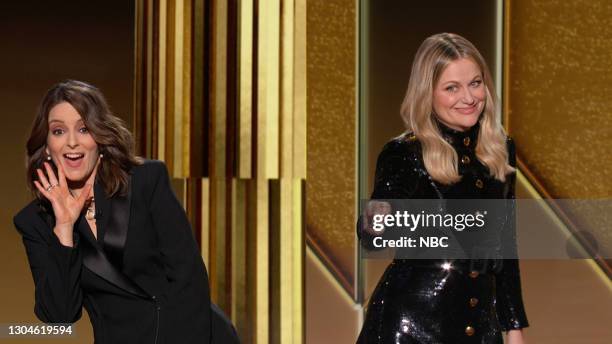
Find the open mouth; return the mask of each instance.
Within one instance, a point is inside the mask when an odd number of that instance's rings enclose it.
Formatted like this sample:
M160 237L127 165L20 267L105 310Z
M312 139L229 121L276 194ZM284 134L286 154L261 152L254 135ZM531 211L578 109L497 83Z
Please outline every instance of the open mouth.
M63 156L67 165L73 168L78 168L81 164L82 161L84 157L84 153L67 153L63 155Z

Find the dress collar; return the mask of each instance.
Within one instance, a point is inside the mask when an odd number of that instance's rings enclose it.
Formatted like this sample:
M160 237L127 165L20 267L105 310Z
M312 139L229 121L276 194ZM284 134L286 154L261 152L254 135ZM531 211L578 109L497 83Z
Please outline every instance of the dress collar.
M480 124L478 122L472 127L465 131L461 131L450 128L434 117L436 123L444 139L455 148L475 148L478 136Z

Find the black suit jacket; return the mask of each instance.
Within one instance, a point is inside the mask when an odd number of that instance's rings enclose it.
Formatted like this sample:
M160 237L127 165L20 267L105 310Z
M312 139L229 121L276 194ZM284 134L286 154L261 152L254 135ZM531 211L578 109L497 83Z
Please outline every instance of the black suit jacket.
M22 235L35 283L35 313L41 321L49 323L72 323L80 318L83 305L91 318L96 343L189 343L236 342L237 338L230 322L215 308L211 311L207 272L185 213L171 189L167 170L163 162L147 160L142 165L134 166L130 173L130 186L127 196L108 198L100 184L95 184L97 240L82 215L74 227L74 247L63 246L53 232L54 222L53 212L35 200L14 216L14 224Z

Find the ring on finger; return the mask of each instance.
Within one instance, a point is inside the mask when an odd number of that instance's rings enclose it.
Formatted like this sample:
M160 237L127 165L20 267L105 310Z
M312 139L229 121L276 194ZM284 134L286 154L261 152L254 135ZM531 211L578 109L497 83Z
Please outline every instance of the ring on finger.
M49 186L44 189L47 191L49 191L53 188L59 185L57 184L50 184Z

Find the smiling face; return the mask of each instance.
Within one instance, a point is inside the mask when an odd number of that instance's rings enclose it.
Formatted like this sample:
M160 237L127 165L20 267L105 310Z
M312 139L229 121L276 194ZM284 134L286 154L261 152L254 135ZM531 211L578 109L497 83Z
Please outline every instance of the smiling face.
M48 118L48 131L46 153L52 157L54 163L63 167L67 181L74 183L80 183L85 182L92 172L95 166L98 155L98 147L95 141L87 129L82 118L75 108L69 102L63 102L56 105L50 110Z
M447 126L455 130L464 131L476 124L485 106L486 94L481 68L472 60L467 58L462 58L450 62L443 71L433 91L433 106L435 114L440 121Z

